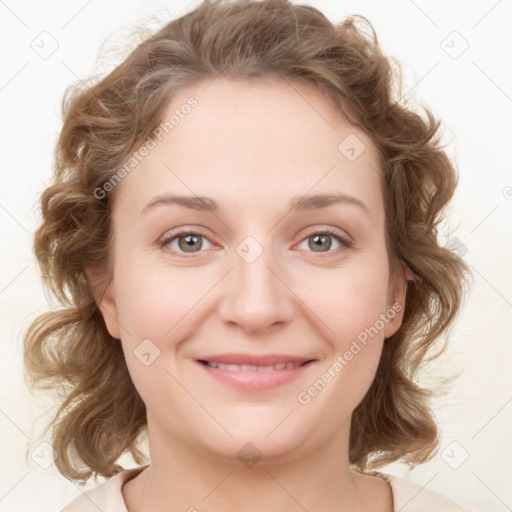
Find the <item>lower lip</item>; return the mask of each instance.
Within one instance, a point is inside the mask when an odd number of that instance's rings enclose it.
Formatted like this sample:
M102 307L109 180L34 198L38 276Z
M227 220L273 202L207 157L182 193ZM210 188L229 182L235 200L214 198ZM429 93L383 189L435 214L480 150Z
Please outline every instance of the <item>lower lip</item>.
M205 370L210 375L214 378L237 389L260 391L272 389L291 382L298 378L310 367L313 362L312 361L292 369L288 369L267 371L233 371L211 367L197 361L197 364Z

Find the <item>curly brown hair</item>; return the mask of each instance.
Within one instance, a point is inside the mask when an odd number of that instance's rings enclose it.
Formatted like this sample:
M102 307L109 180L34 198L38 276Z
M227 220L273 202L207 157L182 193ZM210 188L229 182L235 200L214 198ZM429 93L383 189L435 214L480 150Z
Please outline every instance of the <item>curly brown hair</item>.
M113 342L97 305L112 277L112 214L117 188L100 198L94 192L108 182L146 138L152 137L166 103L185 86L218 76L254 79L270 77L288 81L304 81L317 87L343 115L370 136L379 151L386 217L386 242L392 270L400 260L412 268L414 279L409 281L402 325L396 333L385 341L376 377L362 401L353 413L350 437L350 464L361 470L374 469L400 459L413 466L431 459L439 448L439 434L429 403L434 392L414 382L419 369L445 351L446 343L431 354L453 322L463 300L469 268L453 251L438 244L438 228L457 184L456 171L440 143L440 123L424 105L424 116L403 104L400 64L382 53L372 25L365 17L354 15L334 24L312 6L294 5L288 0L206 1L145 39L107 77L68 87L63 100L63 126L56 146L53 180L40 197L42 221L35 234L34 249L46 287L60 305L35 318L27 329L24 341L25 378L32 389L46 389L58 396L59 409L50 423L51 442L58 456L54 465L70 480L87 480L91 475L112 476L125 468L116 463L122 454L131 454L138 464L146 459L138 444L147 427L145 406L129 375L121 345ZM93 269L103 279L98 293L90 278Z

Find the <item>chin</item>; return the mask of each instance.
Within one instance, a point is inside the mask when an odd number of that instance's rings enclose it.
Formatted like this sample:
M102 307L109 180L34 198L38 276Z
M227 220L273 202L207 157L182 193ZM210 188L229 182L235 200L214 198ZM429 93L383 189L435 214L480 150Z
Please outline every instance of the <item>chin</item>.
M318 436L318 430L315 434L316 439L313 439L313 432L299 429L297 425L292 423L288 424L289 418L282 422L284 416L282 414L279 420L271 429L266 422L264 429L256 425L247 423L243 428L229 430L233 437L220 434L215 436L215 440L211 437L202 440L208 445L204 447L216 458L227 459L251 467L257 463L260 468L264 465L275 465L292 461L300 457L313 448L315 443L322 443Z

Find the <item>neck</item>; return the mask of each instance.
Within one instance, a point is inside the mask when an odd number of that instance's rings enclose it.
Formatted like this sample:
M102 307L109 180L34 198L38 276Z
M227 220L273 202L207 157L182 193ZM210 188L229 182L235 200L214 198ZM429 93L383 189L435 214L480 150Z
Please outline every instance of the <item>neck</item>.
M245 465L237 458L224 458L190 446L183 442L171 442L158 428L148 429L150 447L159 447L151 452L151 465L130 483L130 492L123 491L130 512L179 510L191 512L228 512L232 511L259 512L263 509L269 512L288 510L314 510L320 512L344 511L357 512L368 510L368 478L350 470L348 459L348 431L342 430L326 444L312 448L308 454L301 453L300 458L291 454L270 459L264 457L254 464Z

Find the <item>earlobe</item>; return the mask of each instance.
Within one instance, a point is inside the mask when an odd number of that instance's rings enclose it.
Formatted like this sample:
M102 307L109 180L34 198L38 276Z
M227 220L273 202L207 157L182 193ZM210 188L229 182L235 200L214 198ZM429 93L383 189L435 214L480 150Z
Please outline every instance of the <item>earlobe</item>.
M390 319L386 324L384 330L384 339L388 338L395 334L401 326L405 309L407 288L409 281L414 281L414 275L408 264L404 261L400 259L400 268L395 275L391 284L391 292L388 298L388 309L386 312L386 317Z
M98 304L98 306L105 322L108 331L113 338L120 339L120 333L116 303L112 283L111 283L103 295Z
M107 287L103 290L100 289L104 286L104 280L98 274L88 270L87 275L90 286L96 299L96 302L101 313L107 329L109 333L113 338L120 339L120 333L117 308L115 298L115 293L113 280L111 280Z
M405 261L401 260L401 262L400 262L403 269L404 274L406 278L407 282L415 280L413 272L409 266Z

